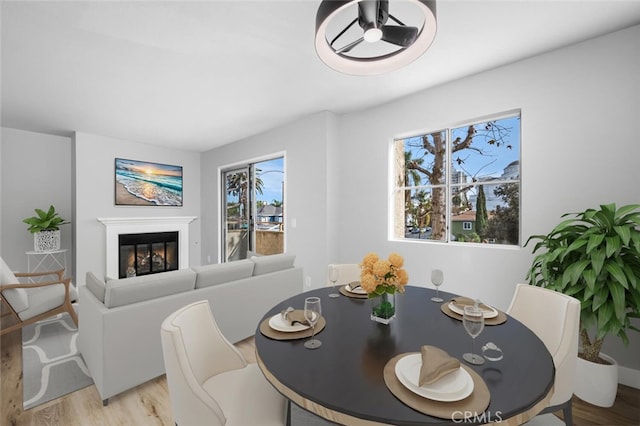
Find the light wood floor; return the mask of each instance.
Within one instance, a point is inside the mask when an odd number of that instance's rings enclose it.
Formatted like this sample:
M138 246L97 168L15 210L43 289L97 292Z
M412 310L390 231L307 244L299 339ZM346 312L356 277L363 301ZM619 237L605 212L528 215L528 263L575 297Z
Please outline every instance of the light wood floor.
M94 385L90 386L58 399L26 411L22 411L22 365L21 332L17 331L4 336L0 340L1 359L0 380L0 395L1 399L0 412L0 426L16 426L23 425L44 426L51 425L70 426L161 425L170 426L174 425L166 383L164 376L146 383L138 387L111 398L108 406L104 408ZM615 405L611 408L603 409L586 403L574 397L573 406L574 426L596 425L619 426L640 426L640 390L620 385ZM255 362L253 339L248 339L236 345L249 362Z

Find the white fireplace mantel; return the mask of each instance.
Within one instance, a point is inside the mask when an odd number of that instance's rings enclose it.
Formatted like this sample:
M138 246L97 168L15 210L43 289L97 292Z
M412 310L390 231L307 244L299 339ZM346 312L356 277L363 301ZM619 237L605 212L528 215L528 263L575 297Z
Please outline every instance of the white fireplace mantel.
M178 217L130 217L96 218L105 226L106 232L106 276L113 278L118 278L119 244L119 235L124 234L178 231L179 263L179 269L189 268L189 224L198 217L192 216L180 216Z

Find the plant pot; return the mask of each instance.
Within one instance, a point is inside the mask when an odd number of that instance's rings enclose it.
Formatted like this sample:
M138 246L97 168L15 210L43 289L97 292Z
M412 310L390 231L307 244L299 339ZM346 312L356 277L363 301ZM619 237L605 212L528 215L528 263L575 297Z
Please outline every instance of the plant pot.
M395 317L395 294L384 293L380 296L371 299L372 308L371 319L374 321L388 325Z
M574 394L586 402L602 407L611 407L615 401L618 385L618 365L616 361L606 354L600 353L601 358L610 363L606 365L587 361L579 357L577 361Z
M60 249L60 233L59 229L54 231L44 231L38 232L34 234L34 250L37 252L47 252L56 251Z

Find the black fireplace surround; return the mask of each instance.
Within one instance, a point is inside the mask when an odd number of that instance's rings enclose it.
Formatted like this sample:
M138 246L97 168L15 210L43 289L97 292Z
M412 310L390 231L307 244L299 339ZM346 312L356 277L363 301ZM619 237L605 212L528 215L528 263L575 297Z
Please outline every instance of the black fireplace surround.
M127 234L123 234L119 235L119 278L145 275L174 270L178 270L178 231L162 232Z

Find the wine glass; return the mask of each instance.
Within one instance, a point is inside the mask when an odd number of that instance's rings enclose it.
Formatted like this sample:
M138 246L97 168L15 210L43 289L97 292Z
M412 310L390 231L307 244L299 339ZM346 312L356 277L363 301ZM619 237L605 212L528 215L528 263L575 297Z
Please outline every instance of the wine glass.
M442 285L444 280L443 271L438 269L435 269L431 271L431 281L436 288L436 296L431 298L431 301L440 303L443 302L443 299L439 297L439 286Z
M320 318L321 314L321 302L319 297L309 297L305 299L304 314L305 318L312 327L312 334L311 339L306 341L304 344L305 347L309 349L315 349L321 347L321 341L315 338L315 326Z
M475 339L482 331L484 327L484 313L478 306L465 306L463 316L463 324L466 331L472 338L472 346L471 353L467 353L463 354L463 359L471 364L480 365L484 363L484 357L474 353L474 345Z
M328 295L331 298L335 298L339 297L339 295L335 290L335 286L339 276L339 268L335 265L329 265L329 280L332 284L333 288L334 291Z

